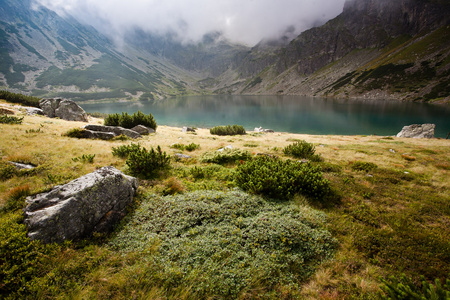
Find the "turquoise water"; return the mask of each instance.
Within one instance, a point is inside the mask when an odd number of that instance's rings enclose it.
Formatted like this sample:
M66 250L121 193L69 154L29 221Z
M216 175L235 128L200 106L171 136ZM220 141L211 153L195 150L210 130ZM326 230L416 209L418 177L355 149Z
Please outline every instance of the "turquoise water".
M88 112L114 113L127 112L131 114L139 110L146 114L152 113L158 125L165 125L181 127L186 126L205 128L221 125L235 124L242 125L248 130L252 130L256 127L268 128L280 132L313 134L364 135L396 135L406 125L415 124L432 123L436 124L435 137L446 137L450 129L450 106L443 106L419 103L371 100L341 100L314 98L299 96L252 96L230 95L212 95L210 96L194 96L173 98L149 102L84 103L80 105Z

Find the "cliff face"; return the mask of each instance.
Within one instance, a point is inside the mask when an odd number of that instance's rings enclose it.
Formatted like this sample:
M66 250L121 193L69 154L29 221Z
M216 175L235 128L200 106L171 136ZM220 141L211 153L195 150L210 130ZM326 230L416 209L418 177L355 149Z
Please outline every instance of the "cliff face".
M277 50L277 59L260 65L260 72L254 72L254 77L260 77L258 84L243 87L239 92L250 93L306 94L319 96L389 98L420 100L426 95L425 100L440 98L448 98L448 87L442 88L448 80L448 73L449 38L450 10L448 4L421 0L348 0L345 5L343 13L323 26L305 31L284 48ZM252 62L254 71L258 62L248 61L241 64L248 69ZM413 84L405 88L401 80L409 80ZM372 78L369 71L377 69L376 78ZM440 85L434 92L438 97L429 94L436 85ZM430 43L425 46L424 39ZM363 73L363 77L356 80Z

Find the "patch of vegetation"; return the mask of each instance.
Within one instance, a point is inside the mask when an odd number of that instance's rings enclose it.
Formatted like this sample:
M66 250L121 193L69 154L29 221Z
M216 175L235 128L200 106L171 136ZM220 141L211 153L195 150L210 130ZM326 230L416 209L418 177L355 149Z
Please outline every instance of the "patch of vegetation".
M238 166L236 173L236 182L239 187L251 193L258 194L277 199L285 200L291 198L296 194L304 195L312 198L316 200L321 200L330 193L330 186L329 181L323 178L320 167L311 165L310 163L304 164L287 160L284 161L278 158L273 158L265 156L259 156L251 160Z
M443 285L440 280L436 279L434 285L427 282L423 275L421 278L421 287L417 285L414 281L407 277L403 274L400 278L395 277L391 277L387 280L383 280L384 284L383 288L384 292L384 295L382 295L382 299L396 299L400 300L405 299L417 300L426 299L430 299L443 300L450 299L450 279L447 279Z
M22 104L26 106L36 107L39 108L39 104L40 98L30 96L26 96L26 95L9 92L5 90L0 90L0 98L12 103Z
M21 124L24 118L25 117L19 117L4 115L0 115L0 124Z
M150 113L146 115L140 111L139 111L130 116L126 111L120 114L117 113L113 114L109 114L104 120L104 125L109 126L119 126L130 129L138 125L142 125L156 130L157 126L156 122L154 119L152 114Z
M167 155L166 152L162 152L160 146L157 146L156 151L152 146L149 151L143 147L137 150L129 152L126 164L131 175L149 179L156 177L161 170L167 169L170 165L170 156Z
M84 154L78 157L72 158L72 161L76 162L89 163L93 163L96 155L94 154Z
M351 164L351 168L356 171L362 171L369 172L375 170L377 167L377 165L373 163L370 162L356 161Z
M223 164L234 163L247 160L251 158L251 154L247 151L238 149L224 149L221 151L212 151L206 152L202 155L200 160L203 162L208 163Z
M171 145L170 147L174 149L177 149L182 151L187 150L187 151L191 152L200 148L200 145L198 144L193 143L186 145L178 143Z
M124 145L116 147L112 147L112 154L121 158L128 158L129 154L134 152L138 152L142 149L141 148L140 144L136 144L132 143L129 145Z
M300 158L308 159L315 162L319 162L323 160L320 156L315 154L315 149L314 145L303 140L296 142L293 144L286 146L283 150L283 154L291 156L296 158Z
M0 180L3 181L7 180L13 177L16 173L16 167L11 164L7 162L1 161L0 162Z
M246 132L243 126L239 125L229 125L225 126L217 126L210 129L210 133L214 135L224 136L225 135L244 135L247 133Z
M109 243L113 248L128 253L148 253L149 249L157 249L150 260L155 264L148 276L158 278L166 284L169 294L183 286L190 286L189 298L207 298L211 295L227 298L235 298L263 283L268 292L280 285L294 286L310 277L318 263L331 256L336 246L336 242L324 227L325 215L308 207L299 207L295 205L281 205L267 202L257 196L251 196L239 191L226 192L206 191L199 191L179 195L162 197L151 194L135 212L128 222Z
M75 129L72 129L63 134L63 136L69 137L72 138L76 138L80 139L85 138L85 130L83 129L77 128L73 128Z

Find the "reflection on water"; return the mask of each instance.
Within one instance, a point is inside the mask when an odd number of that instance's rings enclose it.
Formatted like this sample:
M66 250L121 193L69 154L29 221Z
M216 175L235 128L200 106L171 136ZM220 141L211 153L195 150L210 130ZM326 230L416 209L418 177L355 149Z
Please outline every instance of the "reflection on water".
M124 112L133 113L139 110L147 114L152 113L159 125L182 126L209 127L220 125L236 124L243 125L248 131L260 126L278 131L295 133L355 135L359 134L394 135L398 133L404 125L427 123L436 123L436 137L445 137L450 130L450 107L408 102L365 100L342 100L314 98L299 96L267 96L216 95L212 96L199 96L183 97L147 102L125 102L86 104L81 105L87 112L117 113Z

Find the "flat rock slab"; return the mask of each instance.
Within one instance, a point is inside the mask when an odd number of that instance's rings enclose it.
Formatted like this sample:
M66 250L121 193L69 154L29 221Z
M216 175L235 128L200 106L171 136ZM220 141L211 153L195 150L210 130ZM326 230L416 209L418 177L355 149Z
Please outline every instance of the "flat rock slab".
M101 132L114 134L114 136L124 135L133 139L143 137L139 133L133 130L124 128L119 126L114 126L94 125L90 124L83 127L85 128L83 129L96 132Z
M28 227L28 235L31 240L40 240L45 243L56 242L62 242L66 240L75 240L90 236L94 232L109 232L113 227L126 213L127 206L131 203L138 187L138 179L123 174L123 173L113 167L103 167L103 168L74 180L64 185L54 187L51 191L27 197L27 206L24 210L25 218L24 222Z

